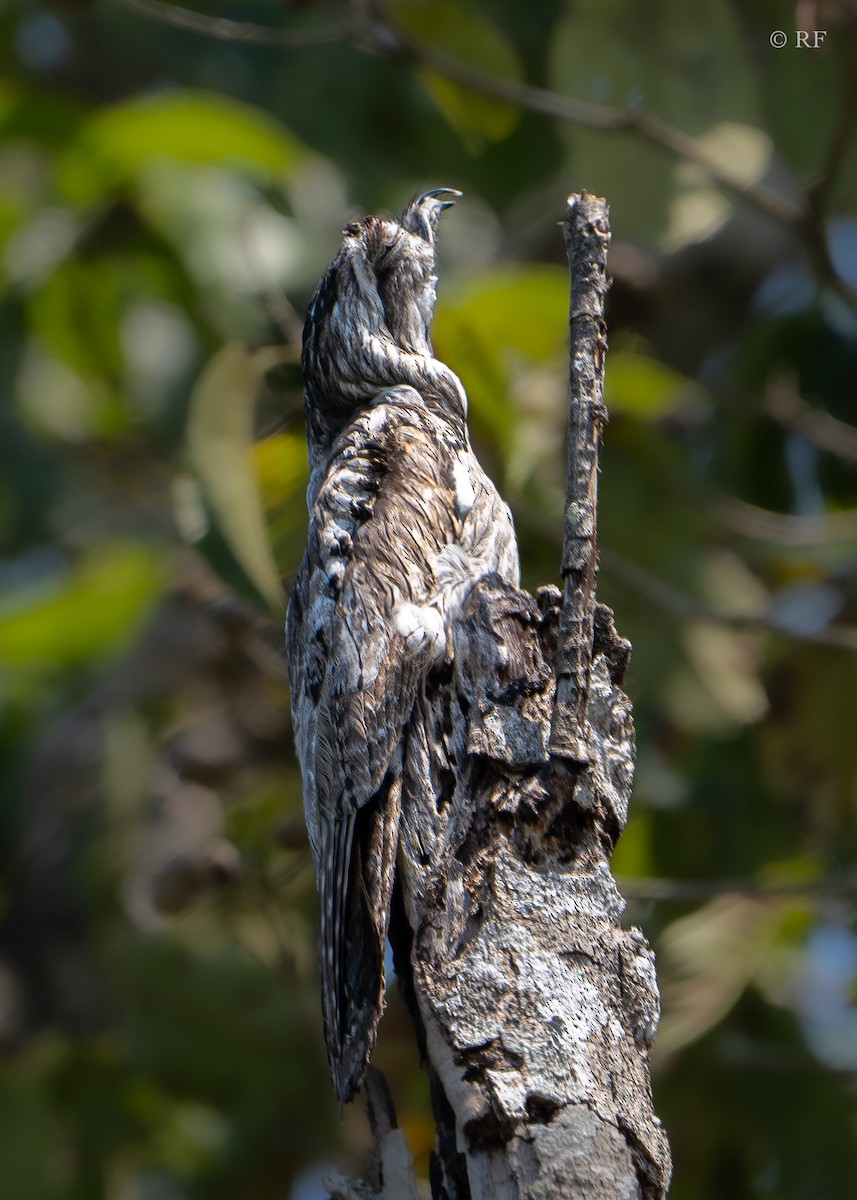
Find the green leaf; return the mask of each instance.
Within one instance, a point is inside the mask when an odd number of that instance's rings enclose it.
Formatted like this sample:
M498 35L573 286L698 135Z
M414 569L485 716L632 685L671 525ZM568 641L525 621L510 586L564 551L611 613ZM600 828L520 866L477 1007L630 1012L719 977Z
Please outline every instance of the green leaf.
M450 334L453 322L464 323L482 342L518 352L535 362L549 361L566 345L568 333L569 287L567 272L560 267L546 266L531 266L489 272L458 288L439 302L432 334L437 340Z
M652 873L654 857L652 844L654 835L652 813L644 811L632 816L617 845L611 861L611 869L616 877L643 878Z
M686 406L704 404L705 394L697 384L669 366L645 355L630 351L617 350L609 354L605 379L605 400L609 412L623 411L644 420L655 420Z
M305 502L308 474L306 442L302 434L284 431L256 443L253 454L257 479L260 487L269 538L281 575L291 575L295 573L303 553L308 520Z
M63 194L73 203L90 204L102 198L105 193L132 184L140 174L152 166L170 160L186 164L228 167L264 180L281 183L307 154L303 146L271 117L246 104L207 92L175 90L141 98L101 111L87 122L60 162L60 184Z
M79 561L70 577L36 594L28 587L6 597L0 619L0 664L14 673L43 675L113 655L131 644L164 588L165 571L162 552L152 547L109 542L91 550Z
M121 345L120 326L123 292L130 281L123 270L123 264L115 259L70 258L51 274L43 286L34 293L30 302L30 319L32 328L48 349L85 379L108 379L115 384L121 379L124 368L124 358Z
M438 305L433 325L433 338L438 354L460 374L468 393L473 421L508 448L517 421L513 391L514 378L519 368L550 363L565 353L568 317L568 279L562 268L540 266L487 273L444 297Z
M58 1107L51 1097L55 1082L55 1060L63 1050L57 1034L42 1034L41 1039L33 1039L26 1049L9 1056L0 1078L0 1101L5 1115L0 1130L0 1161L3 1165L3 1189L25 1200L44 1200L61 1195L64 1183L63 1159L68 1147L66 1130ZM6 1004L14 1001L14 978L3 973Z
M398 23L411 36L495 77L520 81L523 72L518 53L509 39L483 14L449 0L419 5L399 3L392 6ZM426 70L419 73L424 86L447 121L472 151L478 150L484 142L498 141L506 137L519 124L520 112L515 107L486 97L463 88L434 71Z
M26 139L44 146L64 147L75 134L83 117L83 112L67 92L46 91L14 85L5 80L0 81L0 140L9 144L18 139Z
M234 344L225 347L211 360L198 381L191 396L187 435L189 453L205 494L214 512L218 526L232 553L252 583L274 612L282 614L284 607L283 589L267 532L261 496L253 465L253 417L257 391L264 373L281 360L280 352L271 348L251 350L242 345Z

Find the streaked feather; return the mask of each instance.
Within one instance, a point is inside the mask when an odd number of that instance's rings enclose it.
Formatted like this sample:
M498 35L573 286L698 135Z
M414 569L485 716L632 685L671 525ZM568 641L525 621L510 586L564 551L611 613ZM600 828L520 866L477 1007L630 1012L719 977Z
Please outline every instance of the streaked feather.
M517 584L517 550L510 514L470 450L465 421L466 397L459 379L433 356L428 332L435 295L434 230L441 199L416 200L396 222L368 218L347 228L341 252L328 270L310 307L304 339L305 400L311 473L307 548L289 607L287 627L294 727L303 776L306 816L320 892L320 952L325 1030L335 1092L343 1104L359 1088L372 1050L383 1003L385 950L398 844L402 746L420 688L425 687L432 667L447 654L446 630L476 579L495 571Z

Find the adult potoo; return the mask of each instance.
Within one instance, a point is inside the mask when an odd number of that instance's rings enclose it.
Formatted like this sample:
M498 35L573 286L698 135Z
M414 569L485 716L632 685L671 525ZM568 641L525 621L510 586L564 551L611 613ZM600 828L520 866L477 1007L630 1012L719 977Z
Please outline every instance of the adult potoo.
M369 216L345 229L343 245L311 301L304 332L305 408L311 478L308 494L310 524L306 552L289 606L287 628L294 728L302 770L306 816L320 895L320 947L324 1025L334 1087L341 1104L351 1099L361 1084L374 1044L384 993L384 958L397 854L402 795L402 765L415 702L451 654L450 625L475 582L493 571L517 586L518 554L510 513L470 449L466 420L466 394L457 376L434 356L429 335L436 287L435 242L438 217L460 193L440 188L420 196L394 221Z

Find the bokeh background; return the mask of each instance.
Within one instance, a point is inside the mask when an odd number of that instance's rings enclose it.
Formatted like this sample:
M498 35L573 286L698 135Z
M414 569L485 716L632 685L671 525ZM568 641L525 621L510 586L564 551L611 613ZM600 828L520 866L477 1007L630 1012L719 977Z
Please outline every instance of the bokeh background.
M368 1136L359 1102L340 1119L331 1097L321 1038L314 945L315 896L291 737L281 637L284 603L305 539L305 457L298 347L304 308L347 220L364 211L397 211L420 187L459 186L466 196L443 220L436 350L465 380L478 452L515 511L528 587L557 580L562 518L568 281L559 222L568 192L585 188L609 198L614 222L606 440L601 481L602 594L635 648L627 686L635 704L639 758L631 821L614 857L630 910L657 949L665 1012L654 1056L655 1101L675 1148L674 1200L847 1200L857 1189L857 210L857 66L854 4L723 0L409 0L389 6L206 0L194 12L263 27L188 29L194 18L148 0L2 0L0 29L0 1192L13 1200L317 1200L324 1163L362 1171ZM410 1029L392 984L378 1051L422 1171L433 1132ZM819 50L796 44L795 30L828 31ZM558 105L521 82L583 103Z

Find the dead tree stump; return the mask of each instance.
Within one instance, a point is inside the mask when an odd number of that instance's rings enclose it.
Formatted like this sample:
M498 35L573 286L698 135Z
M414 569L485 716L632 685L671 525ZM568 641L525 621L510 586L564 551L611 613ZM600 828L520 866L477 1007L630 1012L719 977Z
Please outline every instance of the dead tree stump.
M452 677L422 709L417 731L408 746L400 857L403 918L395 926L397 966L421 1030L439 1131L432 1183L435 1198L492 1200L573 1197L652 1200L665 1194L670 1174L669 1146L652 1106L647 1057L660 1012L653 957L640 931L621 928L623 903L609 869L609 856L626 823L634 760L631 705L619 687L631 647L615 633L611 611L596 603L596 490L600 437L605 415L601 394L606 346L604 304L609 227L606 203L585 194L570 197L565 226L572 276L568 485L563 562L564 594L544 587L536 599L488 577L476 589L455 628Z
M624 905L608 866L611 852L626 823L634 763L632 707L620 687L631 646L616 633L611 611L596 602L596 490L601 429L606 417L601 394L606 348L604 301L607 286L608 209L604 201L584 194L570 197L565 226L572 276L568 485L562 570L565 590L543 587L535 598L490 576L477 584L453 630L453 664L425 690L406 748L396 908L391 934L400 986L415 1020L430 1081L438 1134L431 1179L434 1200L657 1200L665 1195L670 1175L669 1145L652 1106L648 1058L660 1011L653 956L641 932L620 925ZM335 1195L397 1198L416 1194L381 1171L373 1189L340 1183ZM375 1125L381 1163L388 1121Z

